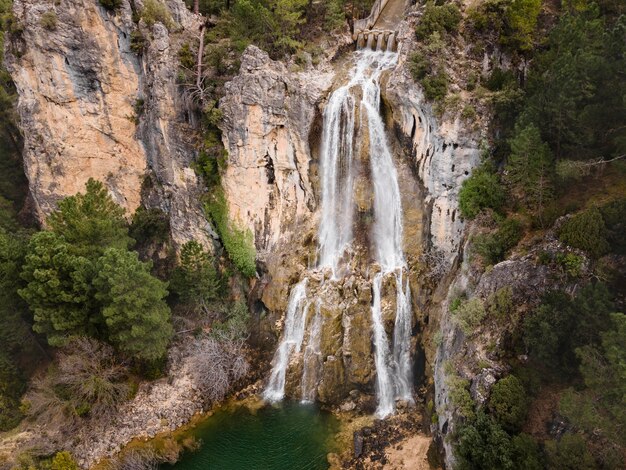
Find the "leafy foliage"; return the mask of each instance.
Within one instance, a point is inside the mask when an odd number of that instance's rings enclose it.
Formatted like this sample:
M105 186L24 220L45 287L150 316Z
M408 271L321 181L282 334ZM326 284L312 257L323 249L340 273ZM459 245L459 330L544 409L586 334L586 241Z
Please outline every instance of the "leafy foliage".
M545 443L545 450L547 458L547 462L550 469L559 470L567 470L571 469L590 470L597 468L594 460L587 447L583 437L577 434L567 433L558 441L549 441Z
M487 264L495 264L503 260L508 251L517 245L522 236L522 225L517 219L511 218L507 218L500 222L498 229L495 234L487 234L477 235L473 240L473 248L483 259Z
M223 192L220 187L214 191L206 205L206 209L218 231L225 248L231 260L241 273L248 277L253 277L256 273L256 251L254 246L252 234L248 231L244 231L234 227L228 216L228 212L225 197Z
M160 0L145 0L143 3L143 7L140 14L141 17L150 28L157 22L165 26L168 30L172 30L176 25L173 19L170 11L167 5Z
M524 128L516 128L514 137L510 141L511 153L508 158L506 170L508 179L513 186L515 193L520 194L524 205L532 209L541 210L552 197L553 163L552 157L549 147L542 141L539 129L532 124Z
M519 379L512 374L498 381L492 388L489 403L489 409L492 414L505 430L512 432L519 431L526 418L528 410L528 403L525 389Z
M500 184L498 176L487 165L483 165L472 173L472 175L463 182L459 195L459 205L461 213L465 218L472 219L476 217L481 210L488 208L498 210L503 206L505 199L505 192Z
M486 314L485 307L481 299L476 297L461 303L453 313L455 321L458 323L463 332L467 335L472 335L479 326Z
M456 434L457 442L455 449L455 454L458 460L457 468L464 470L477 469L514 469L512 458L512 448L509 435L503 430L491 416L487 415L481 411L477 413L476 419L460 426Z
M595 206L567 220L560 229L559 238L562 242L568 245L585 251L597 258L608 251L609 247L606 237L607 233L603 218L599 210Z
M580 362L580 371L585 383L586 388L579 392L571 389L564 396L560 405L561 412L566 416L578 427L592 434L598 434L599 428L609 438L620 445L626 445L626 440L622 430L626 424L626 414L623 404L626 397L626 379L624 375L626 368L626 315L614 312L611 316L610 328L601 335L601 346L586 345L576 350L576 354Z
M436 32L442 34L454 32L456 31L461 20L461 14L457 5L451 2L439 5L432 1L427 2L422 16L416 28L416 34L419 39L424 39Z
M50 470L79 470L79 466L72 456L69 451L63 451L55 454L51 462Z
M575 348L588 344L598 345L600 339L599 334L609 322L609 316L614 307L607 289L602 283L586 285L573 299L563 292L554 292L547 294L542 303L532 314L526 317L524 327L524 340L530 351L530 356L551 368L560 368L571 373L577 365L575 353Z

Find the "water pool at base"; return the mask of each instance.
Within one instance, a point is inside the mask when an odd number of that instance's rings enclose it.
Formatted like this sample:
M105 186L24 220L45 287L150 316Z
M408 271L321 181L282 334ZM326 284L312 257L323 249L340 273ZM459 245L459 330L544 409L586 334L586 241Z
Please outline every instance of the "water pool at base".
M315 406L296 403L284 403L276 406L266 406L253 412L245 407L239 407L232 410L220 410L198 425L189 433L201 441L201 446L196 452L186 452L176 464L163 466L162 468L182 470L328 470L327 453L333 451L333 441L339 425L335 417L329 413L321 411Z

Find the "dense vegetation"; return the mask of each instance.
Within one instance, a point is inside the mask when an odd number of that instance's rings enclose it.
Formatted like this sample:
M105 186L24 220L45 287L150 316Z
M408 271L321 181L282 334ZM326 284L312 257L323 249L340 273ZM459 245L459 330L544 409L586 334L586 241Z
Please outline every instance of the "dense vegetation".
M451 398L460 418L454 435L458 468L544 469L623 469L626 385L623 372L626 365L625 322L626 278L623 267L626 202L626 40L626 13L622 4L614 2L563 2L560 11L540 0L487 0L467 9L461 22L455 19L450 4L428 5L416 34L421 43L411 62L415 78L423 85L426 97L444 103L447 90L432 94L427 78L437 75L435 50L462 39L472 42L477 61L487 47L499 47L513 62L512 70L494 68L490 75L468 80L467 89L490 107L494 114L489 150L484 153L482 165L464 182L459 196L462 217L473 220L476 231L470 247L474 262L488 269L515 252L533 252L546 236L555 238L562 244L546 251L534 251L536 264L549 266L558 275L549 281L570 287L566 291L553 288L529 312L513 304L502 288L490 299L459 297L449 306L454 319L467 336L476 336L483 326L503 333L503 344L489 344L490 354L509 364L511 370L495 383L484 406L477 407L471 397L469 381L462 379L451 365L447 370ZM543 403L551 393L557 396L551 412L563 422L561 430L546 432L528 418L532 403ZM514 69L519 63L529 63L526 75L517 74Z

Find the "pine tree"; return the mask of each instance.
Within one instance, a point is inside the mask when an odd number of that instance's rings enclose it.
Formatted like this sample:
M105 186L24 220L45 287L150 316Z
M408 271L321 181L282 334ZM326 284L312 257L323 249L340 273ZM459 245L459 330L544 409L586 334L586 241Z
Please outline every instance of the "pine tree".
M86 194L79 193L59 201L58 210L50 215L48 222L53 232L62 237L71 247L71 253L86 257L94 261L99 257L106 248L111 247L125 249L132 245L132 240L128 235L128 228L123 209L115 203L102 183L90 178L86 184Z
M524 205L533 210L541 211L545 205L553 196L553 158L548 145L543 142L538 128L532 124L525 127L516 126L515 135L510 141L511 151L506 169L508 178Z
M92 277L93 265L88 259L71 253L71 247L63 238L51 232L44 231L36 234L30 241L21 276L26 282L26 286L19 290L19 294L28 304L34 315L33 329L39 333L45 334L50 344L56 346L62 345L69 335L86 334L93 328L95 322L90 282Z
M150 265L139 261L137 253L113 248L108 248L98 262L98 273L94 280L96 291L95 297L102 306L102 315L107 326L109 341L119 349L140 360L153 361L163 357L172 334L172 328L170 322L170 310L164 300L167 294L167 284L150 275Z

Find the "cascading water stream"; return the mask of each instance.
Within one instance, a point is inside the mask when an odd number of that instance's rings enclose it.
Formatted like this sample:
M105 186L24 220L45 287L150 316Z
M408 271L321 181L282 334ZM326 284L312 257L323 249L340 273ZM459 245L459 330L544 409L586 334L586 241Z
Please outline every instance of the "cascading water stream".
M306 299L306 286L308 280L305 278L294 286L291 292L286 315L284 336L274 356L272 364L272 370L268 384L264 394L264 398L270 401L281 401L284 397L285 380L290 357L292 353L298 353L301 348L305 333L306 317L309 305Z
M394 67L397 61L397 53L383 50L382 44L378 51L364 50L355 53L356 64L347 83L333 92L325 108L321 152L321 217L318 233L319 243L318 270L330 269L335 280L345 275L344 262L354 238L353 230L355 199L355 141L359 124L368 126L370 161L374 198L374 221L371 235L374 251L374 257L381 269L372 280L373 303L371 309L372 315L379 417L384 417L394 412L396 399L412 401L410 346L412 316L409 283L402 280L407 267L402 247L402 209L398 177L380 113L380 78L384 71ZM304 339L309 303L306 299L307 275L292 289L286 314L284 336L274 356L272 373L264 396L273 402L284 397L285 378L292 354L299 353ZM302 401L314 400L321 362L320 339L322 327L321 304L318 298L315 315L311 316L309 333L303 359ZM395 277L396 295L396 314L391 348L382 317L381 294L384 278L391 275Z
M311 326L303 360L302 389L302 402L311 402L315 400L316 396L316 388L319 379L318 374L321 358L321 353L320 349L322 321L321 306L319 299L316 303L316 311Z

